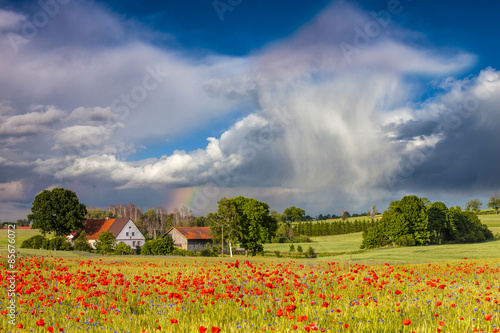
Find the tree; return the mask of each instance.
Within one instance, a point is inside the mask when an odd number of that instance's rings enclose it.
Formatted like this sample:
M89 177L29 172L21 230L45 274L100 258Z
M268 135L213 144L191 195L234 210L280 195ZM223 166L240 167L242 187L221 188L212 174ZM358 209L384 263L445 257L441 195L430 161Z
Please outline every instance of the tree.
M216 214L211 213L207 217L208 223L211 228L211 233L214 241L220 241L224 232L224 238L231 239L231 241L238 242L242 248L244 248L248 254L249 250L254 255L262 251L264 243L270 241L277 228L277 221L269 215L269 207L267 203L257 201L256 199L241 196L234 198L222 198L219 202L218 210Z
M494 192L490 194L490 196L489 201L487 205L490 208L494 209L496 212L496 214L499 214L500 202L500 192Z
M239 213L234 199L229 199L225 197L219 200L217 213L211 213L207 215L207 223L210 227L212 238L214 243L221 243L221 250L223 256L224 254L224 243L230 243L232 244L240 238L241 227L240 225L241 217Z
M74 243L74 250L79 251L90 252L92 251L92 247L91 246L87 240L85 231L82 231L77 238Z
M115 250L116 245L116 241L112 233L110 232L101 232L99 235L98 239L95 244L96 250L97 248L98 253L102 254L106 254L111 253Z
M114 218L113 212L100 209L93 207L92 207L87 210L86 219L105 219L106 217L110 218Z
M472 211L477 214L479 212L482 205L482 202L477 198L471 200L466 203L466 211Z
M368 212L369 216L373 219L375 215L379 214L378 213L378 209L377 211L376 205L371 205L370 210Z
M18 219L16 223L17 226L29 226L29 222L25 219Z
M428 229L430 233L430 242L440 244L446 239L450 239L450 235L448 234L449 226L447 218L448 207L444 203L440 202L434 202L427 208L428 222Z
M87 212L85 205L80 203L77 196L73 191L60 188L55 188L52 190L45 190L36 195L31 208L32 214L28 215L28 220L33 221L32 225L34 229L40 229L42 234L53 233L57 236L65 236L73 232L77 232L83 228L84 218Z
M294 206L288 207L290 208L285 209L282 215L285 217L285 221L294 221L296 222L301 221L302 218L305 214L305 210L299 208Z

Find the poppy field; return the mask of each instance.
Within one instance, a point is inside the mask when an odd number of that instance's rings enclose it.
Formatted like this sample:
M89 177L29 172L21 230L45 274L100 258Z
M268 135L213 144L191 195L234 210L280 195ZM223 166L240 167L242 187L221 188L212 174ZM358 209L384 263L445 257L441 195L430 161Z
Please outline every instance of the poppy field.
M14 300L16 307L15 324L9 321L7 306L10 302L7 290L11 280L5 258L1 258L2 266L0 279L4 290L1 300L0 332L209 332L312 332L499 332L500 260L470 260L425 264L384 264L372 265L306 260L286 260L259 258L244 259L198 258L130 258L125 257L111 258L63 258L48 256L18 256L17 261L16 286Z

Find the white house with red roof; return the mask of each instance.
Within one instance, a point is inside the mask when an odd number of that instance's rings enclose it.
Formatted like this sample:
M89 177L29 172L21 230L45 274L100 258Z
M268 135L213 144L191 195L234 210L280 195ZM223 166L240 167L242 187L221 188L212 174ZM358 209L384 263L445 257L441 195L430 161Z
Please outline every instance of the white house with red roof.
M145 242L145 238L131 219L122 218L118 219L112 218L106 218L104 219L88 219L84 224L84 230L86 234L86 237L91 246L95 249L95 243L98 239L100 234L103 232L111 232L117 243L123 242L134 250L143 246Z

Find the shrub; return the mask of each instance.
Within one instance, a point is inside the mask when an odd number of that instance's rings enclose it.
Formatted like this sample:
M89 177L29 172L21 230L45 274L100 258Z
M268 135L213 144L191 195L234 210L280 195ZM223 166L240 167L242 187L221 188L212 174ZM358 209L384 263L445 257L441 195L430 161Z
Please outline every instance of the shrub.
M280 258L281 257L280 253L281 252L277 250L273 252L275 253L277 258Z
M300 235L296 237L294 237L293 241L298 243L302 243L311 242L310 238L306 235Z
M291 253L295 252L295 249L294 244L291 244L289 248L289 252Z
M113 253L118 255L129 254L133 253L133 251L131 247L123 242L119 242L121 243L118 243Z
M114 250L116 246L116 241L112 233L110 232L101 232L98 239L95 244L98 253L103 254L108 254L114 252Z
M206 246L206 248L204 250L200 251L200 256L209 257L217 256L217 253L211 245L212 244L207 243Z
M66 251L73 251L73 247L71 243L69 241L65 240L60 247L59 250Z
M410 246L415 246L416 244L414 237L411 235L407 234L399 237L395 242L396 245L405 247Z
M309 247L306 252L305 255L308 258L316 258L317 256L317 254L316 254L314 249L310 246Z
M66 240L64 237L54 237L44 244L45 246L44 248L47 250L61 250L62 247Z
M74 244L74 250L79 251L88 252L92 252L92 248L86 238L86 234L85 231L82 231L75 241Z
M43 248L43 244L44 240L47 240L44 236L40 235L36 235L27 239L21 244L21 248L39 249Z
M172 254L174 250L174 243L172 237L159 238L161 239L150 240L146 241L141 251L141 255L165 255Z

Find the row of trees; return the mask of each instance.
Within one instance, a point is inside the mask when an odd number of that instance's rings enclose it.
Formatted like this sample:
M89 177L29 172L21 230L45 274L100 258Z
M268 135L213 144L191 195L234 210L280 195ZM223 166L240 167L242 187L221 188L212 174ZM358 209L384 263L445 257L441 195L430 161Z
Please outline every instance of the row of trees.
M383 214L382 219L373 227L366 230L363 234L362 249L369 249L389 245L408 246L428 244L440 244L444 242L478 242L493 238L492 232L478 219L477 215L470 211L462 211L460 207L448 208L443 202L428 203L422 198L415 196L405 196L401 200L391 202L388 208Z
M340 220L330 222L324 221L299 223L295 228L295 233L299 235L316 236L325 236L332 235L345 234L365 231L366 230L376 225L377 222L373 220L366 220L342 221L338 221Z
M496 214L500 213L499 212L500 206L500 192L494 192L490 194L489 201L487 205L490 208L495 210ZM466 203L466 211L472 211L477 214L478 213L479 213L483 204L478 198L476 198L471 200Z

